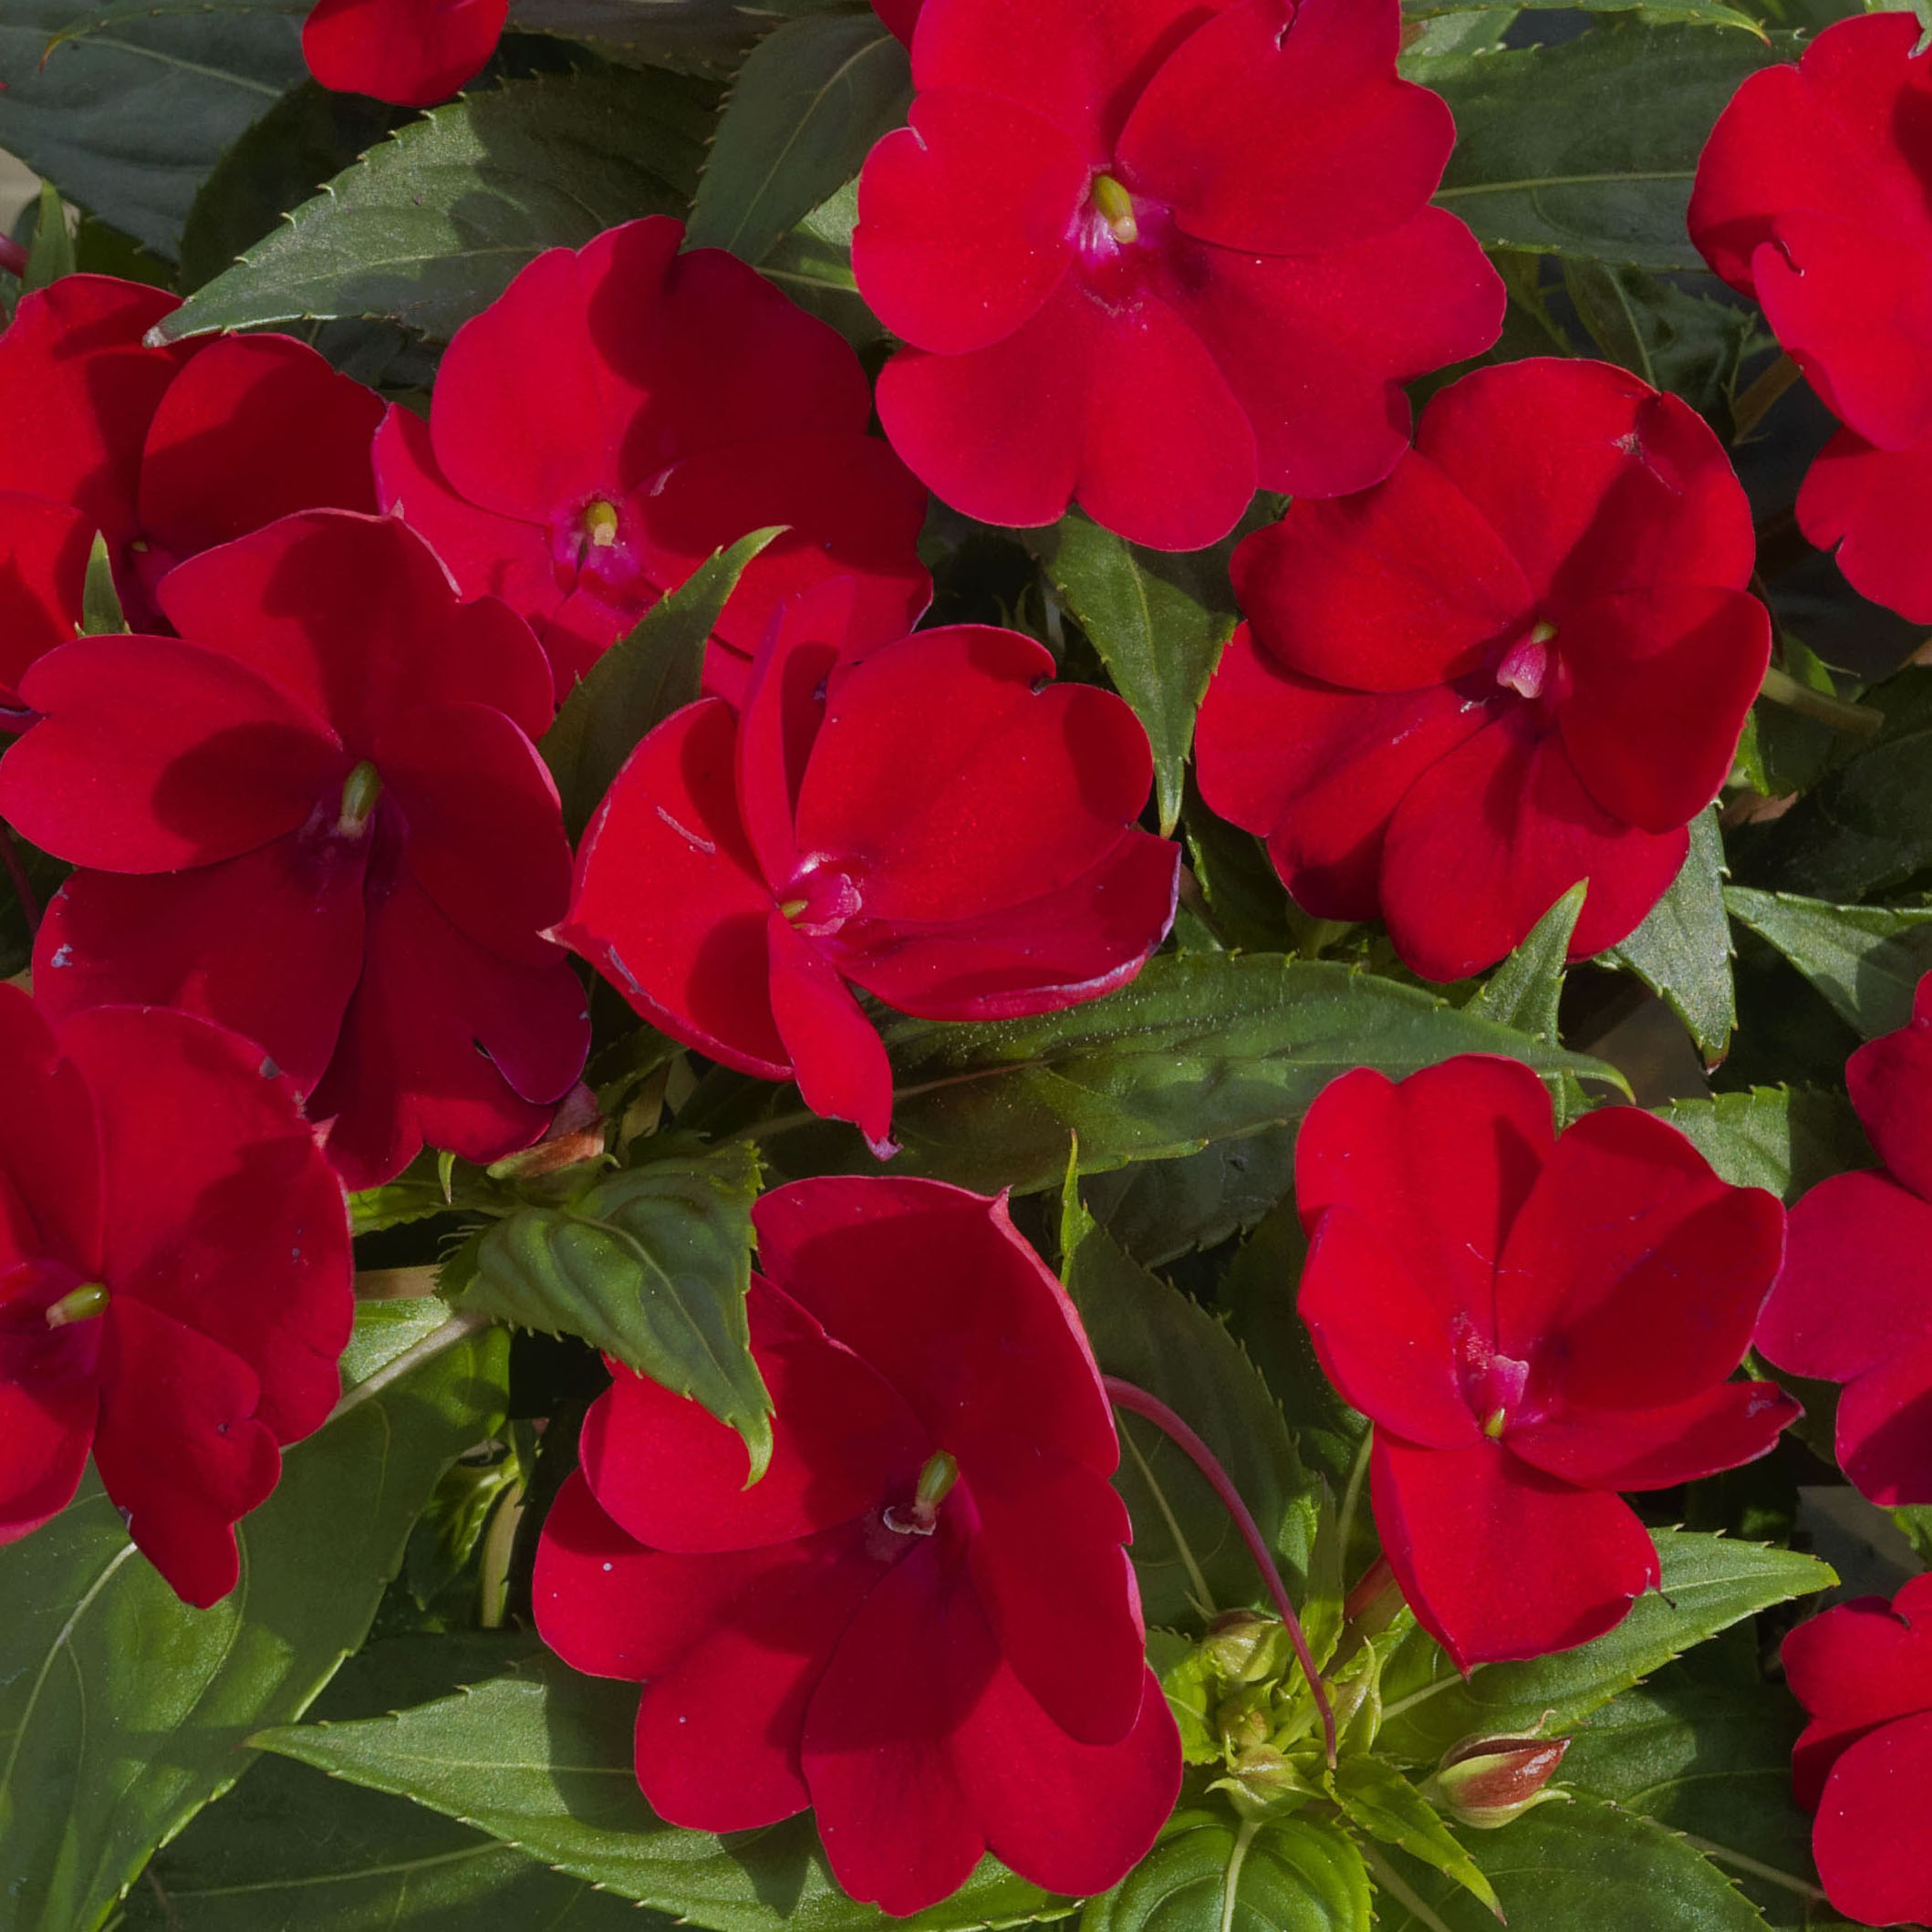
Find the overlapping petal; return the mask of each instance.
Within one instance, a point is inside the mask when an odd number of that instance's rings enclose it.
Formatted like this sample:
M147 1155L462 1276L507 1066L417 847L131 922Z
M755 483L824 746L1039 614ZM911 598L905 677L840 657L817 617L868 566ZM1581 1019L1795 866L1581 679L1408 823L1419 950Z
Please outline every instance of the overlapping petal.
M1796 508L1800 526L1807 540L1821 549L1834 551L1840 570L1855 590L1917 624L1932 623L1932 560L1921 540L1926 505L1932 501L1932 437L1896 450L1881 448L1846 429L1833 437L1813 462L1800 489Z
M448 99L476 76L493 52L508 15L508 0L317 0L303 30L303 53L311 72L323 86L338 91L365 94L400 106L428 107Z

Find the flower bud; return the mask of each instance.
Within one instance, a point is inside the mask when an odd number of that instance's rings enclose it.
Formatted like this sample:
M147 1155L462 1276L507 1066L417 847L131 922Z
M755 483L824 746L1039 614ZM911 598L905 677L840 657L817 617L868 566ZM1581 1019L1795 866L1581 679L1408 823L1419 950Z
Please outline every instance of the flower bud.
M1226 1792L1239 1814L1251 1819L1276 1816L1296 1810L1322 1793L1293 1760L1275 1747L1264 1745L1241 1752L1231 1761L1229 1776L1215 1781L1212 1789Z
M1221 1700L1216 1710L1216 1723L1231 1749L1239 1750L1266 1744L1272 1729L1270 1691L1265 1685L1244 1686Z
M1224 1681L1235 1684L1255 1682L1278 1674L1276 1649L1283 1627L1277 1620L1246 1610L1231 1610L1214 1618L1201 1648L1210 1666Z
M1568 1750L1570 1740L1516 1737L1476 1737L1450 1748L1425 1791L1456 1822L1480 1829L1497 1829L1558 1793L1547 1788Z
M605 1127L593 1090L580 1082L559 1103L550 1126L537 1143L496 1161L486 1169L493 1179L531 1180L600 1157L605 1151Z

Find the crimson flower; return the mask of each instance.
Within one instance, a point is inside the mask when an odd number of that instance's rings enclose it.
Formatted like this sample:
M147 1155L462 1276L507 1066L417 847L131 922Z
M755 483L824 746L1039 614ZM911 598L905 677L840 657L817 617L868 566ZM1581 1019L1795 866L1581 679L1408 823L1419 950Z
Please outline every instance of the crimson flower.
M1932 974L1920 981L1909 1024L1860 1048L1847 1063L1846 1079L1853 1103L1885 1167L1833 1176L1811 1189L1792 1211L1786 1262L1759 1324L1755 1345L1767 1360L1788 1373L1845 1384L1836 1412L1834 1446L1844 1474L1865 1497L1886 1506L1932 1502Z
M324 87L408 107L429 107L450 98L478 73L493 53L507 17L509 0L317 0L303 30L303 53L313 77Z
M909 49L917 22L925 0L873 0L874 10L882 23Z
M1236 551L1234 586L1249 621L1231 641L1200 712L1196 751L1203 798L1221 816L1266 837L1276 869L1293 898L1314 915L1349 921L1382 916L1404 961L1428 979L1453 981L1505 956L1570 886L1590 881L1570 955L1586 958L1628 935L1676 877L1688 850L1688 825L1720 789L1771 653L1768 612L1745 592L1755 554L1750 507L1718 440L1686 404L1605 363L1537 358L1480 370L1439 393L1424 412L1415 447L1378 487L1339 502L1300 501Z
M927 494L882 441L867 434L871 395L855 353L830 327L802 312L743 263L718 249L679 253L684 230L670 217L650 217L608 231L581 250L552 249L527 266L497 301L458 330L441 365L429 421L395 408L376 440L376 468L382 501L427 535L467 596L495 594L529 620L549 652L560 696L659 599L719 548L768 525L790 526L748 569L720 620L707 670L709 686L735 700L771 611L781 598L839 575L857 579L859 619L876 639L902 635L930 602L930 580L916 554Z
M893 446L943 499L982 522L1025 526L1054 522L1075 497L1096 521L1137 542L1175 550L1213 544L1234 526L1258 486L1323 496L1360 489L1386 476L1401 453L1410 418L1401 382L1486 348L1501 330L1505 291L1468 228L1430 203L1455 140L1442 99L1397 78L1398 0L926 0L914 46L911 125L878 143L861 176L853 265L867 301L906 344L879 379L878 410Z
M73 1498L91 1449L105 1490L126 1517L131 1536L183 1600L203 1607L229 1593L238 1579L234 1522L266 1499L279 1480L280 1449L320 1427L340 1393L337 1363L354 1320L349 1227L342 1194L289 1090L250 1044L201 1019L155 1009L108 1008L51 1018L16 987L0 986L0 1542L27 1535Z
M574 899L558 936L593 962L649 1021L722 1063L768 1080L795 1079L814 1112L856 1122L878 1153L890 1152L891 1074L884 1047L847 982L911 1014L941 1021L1001 1019L1056 1010L1096 997L1133 979L1173 919L1179 851L1135 826L1151 786L1147 735L1124 701L1093 686L1054 683L1051 654L1018 633L972 626L928 630L859 656L838 651L850 594L836 584L788 605L760 650L742 717L718 698L686 706L647 736L618 777L579 847Z
M1913 54L1921 32L1910 12L1862 15L1832 26L1812 41L1800 62L1766 68L1747 79L1718 121L1701 159L1689 211L1690 235L1713 269L1733 286L1757 298L1778 338L1843 425L1809 472L1796 503L1800 528L1819 548L1837 547L1842 572L1860 592L1920 623L1932 621L1932 559L1922 538L1932 506L1932 62Z
M1395 1083L1366 1068L1332 1082L1309 1111L1296 1145L1296 1194L1312 1244L1299 1300L1324 1368L1344 1396L1376 1423L1370 1480L1376 1523L1406 1598L1459 1668L1575 1646L1613 1628L1659 1575L1654 1542L1617 1491L1666 1488L1759 1458L1800 1409L1773 1385L1727 1381L1740 1361L1781 1252L1784 1213L1773 1195L1724 1184L1678 1131L1635 1106L1600 1108L1554 1136L1549 1098L1539 1078L1518 1062L1466 1054Z
M1781 1657L1790 1688L1813 1718L1793 1750L1793 1794L1802 1808L1816 1813L1812 1849L1831 1906L1848 1918L1873 1927L1932 1921L1932 1575L1908 1581L1889 1605L1881 1597L1864 1597L1843 1604L1798 1626L1783 1641Z
M115 277L72 275L23 298L0 348L0 706L10 707L22 673L39 653L75 636L88 553L97 532L106 536L123 607L136 628L160 622L155 586L178 561L297 510L326 506L374 511L369 449L383 407L372 391L334 371L314 349L286 336L253 335L199 339L156 349L142 346L145 332L180 305L176 296Z
M933 1182L873 1178L802 1181L765 1195L753 1209L761 1262L747 1300L753 1350L776 1406L769 1472L747 1489L743 1445L701 1407L621 1368L586 1419L581 1459L544 1526L534 1582L538 1631L568 1664L594 1674L646 1683L635 1729L638 1781L654 1809L675 1824L718 1832L761 1828L812 1806L836 1876L851 1895L903 1916L955 1892L987 1850L1048 1891L1085 1896L1110 1887L1146 1853L1172 1808L1181 1771L1177 1729L1146 1658L1126 1511L1109 1484L1119 1445L1096 1365L1065 1293L1013 1227L1004 1204Z
M38 660L23 680L23 698L40 716L0 762L0 814L42 847L79 867L43 919L35 953L36 991L56 1015L96 1004L159 1003L202 1013L261 1044L327 1124L328 1155L353 1188L390 1179L426 1140L483 1161L535 1141L581 1068L588 1038L583 992L563 950L541 935L566 903L570 859L556 790L532 743L553 712L548 669L526 625L492 598L464 605L423 541L396 520L322 510L289 518L177 567L158 593L177 637L106 635L75 640Z

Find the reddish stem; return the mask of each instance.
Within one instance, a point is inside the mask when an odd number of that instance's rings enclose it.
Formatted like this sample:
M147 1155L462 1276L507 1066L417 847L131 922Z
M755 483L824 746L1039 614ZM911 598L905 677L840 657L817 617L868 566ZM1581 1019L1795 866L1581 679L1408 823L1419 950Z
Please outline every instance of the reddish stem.
M1332 1770L1337 1762L1337 1732L1333 1709L1266 1540L1230 1477L1210 1447L1175 1411L1146 1390L1114 1376L1102 1376L1104 1387L1113 1405L1152 1423L1183 1450L1209 1483L1238 1528L1269 1591L1304 1674L1322 1722L1327 1763Z
M25 916L29 941L36 938L40 919L40 909L10 829L4 822L0 822L0 865L4 867Z

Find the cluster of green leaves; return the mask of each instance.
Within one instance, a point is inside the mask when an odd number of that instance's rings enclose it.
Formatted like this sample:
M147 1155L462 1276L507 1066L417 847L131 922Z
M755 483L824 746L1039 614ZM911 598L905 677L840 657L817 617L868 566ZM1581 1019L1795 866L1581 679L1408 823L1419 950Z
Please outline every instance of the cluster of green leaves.
M1023 541L937 512L927 535L941 617L1016 622L1044 636L1066 676L1112 683L1148 729L1159 828L1183 836L1189 863L1174 941L1127 991L1047 1019L961 1027L880 1016L895 1072L898 1170L1015 1194L1019 1220L1061 1264L1103 1367L1156 1393L1193 1424L1235 1479L1298 1605L1345 1721L1334 1769L1252 1558L1208 1485L1164 1437L1128 1419L1120 1477L1158 1664L1189 1748L1184 1803L1146 1863L1100 1900L1052 1900L993 1864L914 1926L942 1932L1082 1916L1087 1932L1467 1932L1499 1905L1518 1932L1719 1932L1825 1922L1784 1774L1795 1719L1753 1621L1831 1580L1803 1553L1713 1533L1721 1498L1666 1498L1698 1531L1657 1529L1667 1585L1608 1637L1562 1657L1457 1677L1406 1612L1345 1598L1376 1553L1362 1484L1364 1425L1322 1380L1293 1305L1303 1243L1292 1188L1294 1128L1326 1080L1358 1065L1398 1075L1465 1051L1506 1053L1540 1072L1563 1116L1632 1085L1604 1041L1629 996L1658 995L1696 1053L1668 1114L1729 1179L1795 1195L1869 1156L1841 1085L1844 1052L1904 1021L1932 952L1932 673L1837 672L1786 629L1780 703L1759 704L1724 801L1699 822L1677 886L1614 955L1566 975L1574 892L1480 985L1418 987L1373 932L1312 920L1286 899L1254 840L1213 818L1187 782L1196 709L1236 619L1224 546L1189 557L1148 554L1075 515ZM315 1928L599 1927L657 1914L727 1932L858 1932L880 1917L837 1893L807 1820L726 1840L669 1827L646 1809L630 1771L631 1692L566 1672L524 1635L534 1541L608 1355L694 1397L743 1435L753 1471L770 1450L769 1398L746 1343L752 1204L762 1184L874 1166L852 1130L813 1119L793 1094L698 1065L599 992L593 1143L556 1170L519 1158L485 1173L435 1157L356 1203L366 1299L337 1419L292 1452L277 1495L243 1526L244 1587L213 1612L184 1610L146 1568L98 1491L0 1558L0 1932ZM910 96L907 57L860 0L524 0L493 69L458 100L419 116L325 94L302 77L297 0L7 0L0 7L0 141L54 184L28 222L30 286L82 267L165 281L189 297L166 328L297 327L358 377L407 397L432 381L438 347L538 252L660 212L746 258L872 356L884 340L852 280L853 177ZM1857 0L1586 0L1563 39L1552 0L1407 0L1404 71L1449 99L1461 136L1440 197L1491 249L1512 296L1501 356L1598 354L1682 395L1746 456L1781 381L1757 314L1701 275L1683 222L1698 149L1734 88ZM544 742L575 835L642 733L695 693L703 639L763 532L715 557L598 664ZM1479 1842L1456 1835L1429 1798L1427 1776L1446 1746L1476 1730L1572 1735L1566 1795ZM0 974L26 965L25 894L44 899L60 868L17 850L0 894Z

